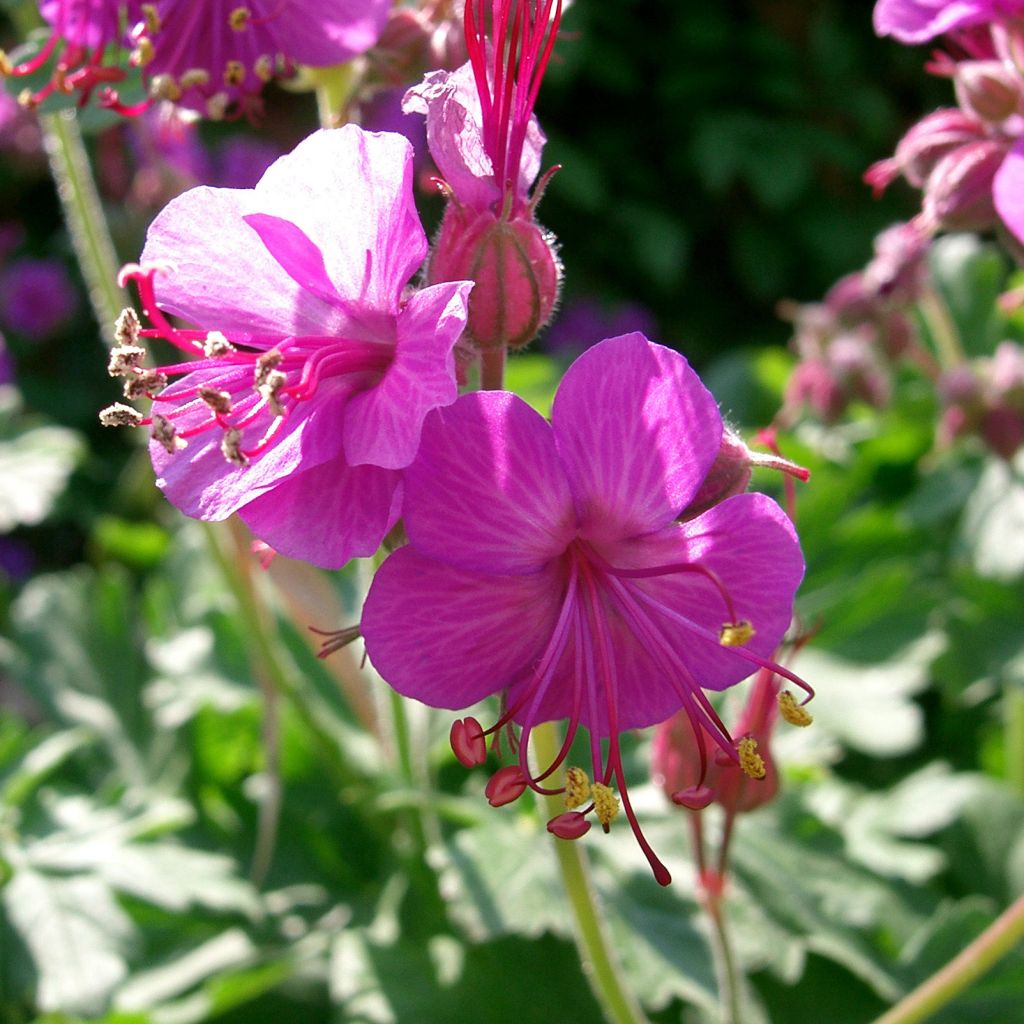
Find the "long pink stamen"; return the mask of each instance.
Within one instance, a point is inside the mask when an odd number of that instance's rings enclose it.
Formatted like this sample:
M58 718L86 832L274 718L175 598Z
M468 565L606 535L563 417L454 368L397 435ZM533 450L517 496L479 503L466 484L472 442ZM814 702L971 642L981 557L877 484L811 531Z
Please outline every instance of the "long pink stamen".
M657 600L637 586L633 592L642 602L654 608L716 646L721 648L720 639L715 633ZM722 649L729 653L761 668L766 668L792 682L813 698L814 692L812 687L797 675L776 662L756 654L741 646L731 646Z

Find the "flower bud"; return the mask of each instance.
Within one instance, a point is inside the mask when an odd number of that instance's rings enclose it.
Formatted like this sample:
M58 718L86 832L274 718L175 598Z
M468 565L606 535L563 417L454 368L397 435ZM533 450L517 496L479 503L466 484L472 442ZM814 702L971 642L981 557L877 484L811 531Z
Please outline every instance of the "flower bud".
M746 743L759 754L758 760L763 762L764 777L754 778L741 769L740 758L719 750L716 755L714 743L702 728L695 731L685 712L679 712L657 728L652 745L652 779L675 804L697 812L714 801L732 813L742 813L756 809L773 799L778 789L778 773L771 755L770 742L778 712L779 683L772 672L763 669L758 672L746 703L739 717L734 734L745 736L739 743L740 749Z
M679 518L684 521L693 518L729 497L745 492L751 476L751 453L742 439L729 428L725 426L717 456L702 484L688 506L684 509Z
M1024 442L1024 415L1019 411L1004 404L998 404L984 412L980 426L981 437L990 450L1005 460L1011 460Z
M469 299L469 314L466 335L482 349L506 347L516 350L529 344L550 319L558 297L562 273L553 236L533 220L522 217L507 219L489 210L476 214L450 201L428 267L428 283L470 279L475 283Z
M965 111L984 121L999 123L1019 112L1021 106L1023 82L1017 72L1000 60L968 60L957 63L954 79L954 85L958 102Z
M900 173L914 188L922 188L937 163L950 152L963 146L986 138L986 130L983 123L958 109L944 108L933 112L911 127L900 141L892 158L876 162L863 176L878 196Z
M997 221L993 198L993 180L1006 155L1006 143L990 140L971 142L950 152L935 165L925 184L922 207L922 224L930 230L987 230Z

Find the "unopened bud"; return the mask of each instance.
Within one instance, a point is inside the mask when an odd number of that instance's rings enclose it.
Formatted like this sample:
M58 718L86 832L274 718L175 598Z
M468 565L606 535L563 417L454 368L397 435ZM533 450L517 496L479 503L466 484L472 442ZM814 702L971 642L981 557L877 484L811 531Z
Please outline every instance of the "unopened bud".
M968 60L957 63L954 83L957 99L963 109L982 120L998 124L1020 111L1022 96L1022 81L1018 73L999 60Z
M993 139L969 143L950 152L935 165L925 184L922 206L922 223L928 230L987 230L997 221L993 197L993 180L1007 153L1007 144Z
M504 347L519 349L530 343L551 318L559 294L562 272L553 236L533 220L519 217L508 220L488 210L475 216L452 202L448 207L428 267L428 282L471 280L475 283L469 298L467 335L479 348L490 349Z

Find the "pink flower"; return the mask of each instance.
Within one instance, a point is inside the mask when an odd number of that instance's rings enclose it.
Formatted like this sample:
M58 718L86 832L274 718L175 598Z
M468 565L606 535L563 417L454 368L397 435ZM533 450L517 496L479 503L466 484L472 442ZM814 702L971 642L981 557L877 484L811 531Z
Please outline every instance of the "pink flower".
M1024 10L1023 0L878 0L874 8L873 21L876 33L881 36L892 36L901 42L909 44L923 43L942 34L1012 17Z
M587 831L591 808L606 828L619 804L610 789L617 784L625 814L660 883L670 878L643 836L628 797L619 740L622 731L653 725L683 708L694 728L704 728L733 761L738 752L702 689L724 689L766 664L789 623L804 564L791 522L772 500L760 494L736 494L684 524L675 519L696 494L719 452L723 426L715 402L682 356L635 333L604 341L577 358L558 388L550 425L516 396L502 392L471 393L426 421L419 457L406 472L405 523L410 543L390 556L376 575L361 618L367 651L382 676L399 692L440 708L463 709L494 693L504 694L503 714L486 734L472 718L455 724L452 743L464 763L479 763L486 754L485 738L516 721L522 727L518 765L528 786L547 793L543 783L565 759L579 725L589 730L593 803L582 810L580 769L572 769L567 812L552 819L549 828L564 839ZM554 762L534 774L529 763L530 732L538 723L568 718L567 742Z
M457 398L452 349L465 324L468 282L446 283L406 294L404 288L423 260L428 246L411 197L411 147L399 135L370 133L350 126L315 133L270 167L253 191L199 187L172 201L150 226L141 266L122 272L138 284L143 307L153 327L140 335L164 337L194 358L155 370L142 367L136 320L124 316L119 325L124 345L114 350L110 373L125 376L127 397L155 396L151 416L134 418L126 405L105 412L105 423L140 422L152 427L151 453L160 488L187 515L216 521L237 511L255 534L283 554L337 567L356 555L371 555L400 515L400 470L414 459L425 415ZM169 312L196 325L195 329L177 329L165 317ZM169 376L185 375L165 388Z
M53 52L60 52L52 81L32 98L38 103L52 92L78 92L85 103L96 86L106 85L101 103L128 115L140 113L155 100L167 99L216 119L258 110L260 90L272 78L291 71L295 64L326 66L346 62L374 45L384 26L390 5L387 0L155 0L43 0L41 12L54 31L40 56L13 69L14 74L28 74L42 66ZM119 63L121 47L131 50L131 63L141 68L149 97L141 103L126 105L110 86L127 77Z
M482 349L526 346L551 317L559 294L561 271L552 236L535 221L534 213L544 182L531 198L529 193L538 175L545 138L532 111L555 40L563 4L558 0L466 0L465 27L469 62L453 72L434 71L405 95L404 111L425 114L429 150L442 176L449 201L427 271L431 282L471 277L476 285L470 303L469 337ZM483 30L489 6L492 31L490 40Z

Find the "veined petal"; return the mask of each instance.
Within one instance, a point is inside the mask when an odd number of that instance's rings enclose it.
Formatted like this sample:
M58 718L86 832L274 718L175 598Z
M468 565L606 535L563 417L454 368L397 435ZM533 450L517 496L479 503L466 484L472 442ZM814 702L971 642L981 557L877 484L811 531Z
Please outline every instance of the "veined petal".
M396 469L408 466L417 455L424 418L431 410L452 404L458 396L452 350L466 323L469 282L453 282L425 288L412 295L398 317L396 347L393 361L377 386L356 395L347 406L344 430L344 444L347 458L353 466L365 463Z
M396 314L402 290L427 253L427 242L412 197L412 148L404 137L391 133L369 133L351 124L340 128L315 132L270 166L248 200L246 213L267 213L295 223L322 253L326 270L338 293L352 302L352 310Z
M398 520L401 502L401 479L399 473L372 466L349 467L340 456L296 473L238 510L240 517L257 536L283 555L304 560L324 568L339 568L354 557L368 557L377 551L384 537Z
M500 198L501 190L495 179L494 168L484 146L481 106L471 66L468 62L454 72L441 70L428 72L422 83L409 89L403 101L403 112L425 114L428 147L442 177L452 189L460 204L476 210L485 209Z
M462 709L529 676L553 632L562 590L554 568L513 576L487 576L443 565L406 546L391 555L375 575L362 613L361 626L369 657L378 671L396 691L438 708Z
M289 0L286 15L268 20L268 26L280 50L295 62L315 66L326 66L343 63L371 48L379 38L391 6L391 0ZM277 1L272 0L271 9Z
M267 250L256 231L242 220L243 206L247 201L249 191L203 187L192 189L170 202L150 226L141 262L167 264L169 271L158 273L154 282L160 308L209 329L265 332L277 335L325 335L337 331L348 317L302 287Z
M568 475L578 511L581 535L597 542L651 532L668 524L695 494L718 453L723 425L714 399L680 354L651 342L637 332L601 342L580 356L565 374L554 400L552 422L558 452Z
M542 417L516 396L502 391L466 394L448 408L434 412L424 424L419 456L406 472L405 524L411 543L424 554L454 566L486 573L533 573L564 550L575 534L575 517L568 485L556 452L550 428Z
M702 688L723 689L751 675L758 665L743 654L770 659L790 624L794 595L804 573L804 560L791 521L772 499L752 492L729 498L695 519L648 536L598 549L602 557L614 567L635 569L687 564L712 572L731 599L732 610L716 584L700 572L675 572L623 581L648 597L643 605L651 618L659 624L680 661ZM722 627L733 619L750 621L755 633L742 647L723 646L717 641ZM616 647L620 661L629 660L629 647ZM638 678L637 687L651 685ZM686 627L686 623L693 623L701 632ZM666 610L656 610L653 601ZM622 673L630 671L623 662Z

